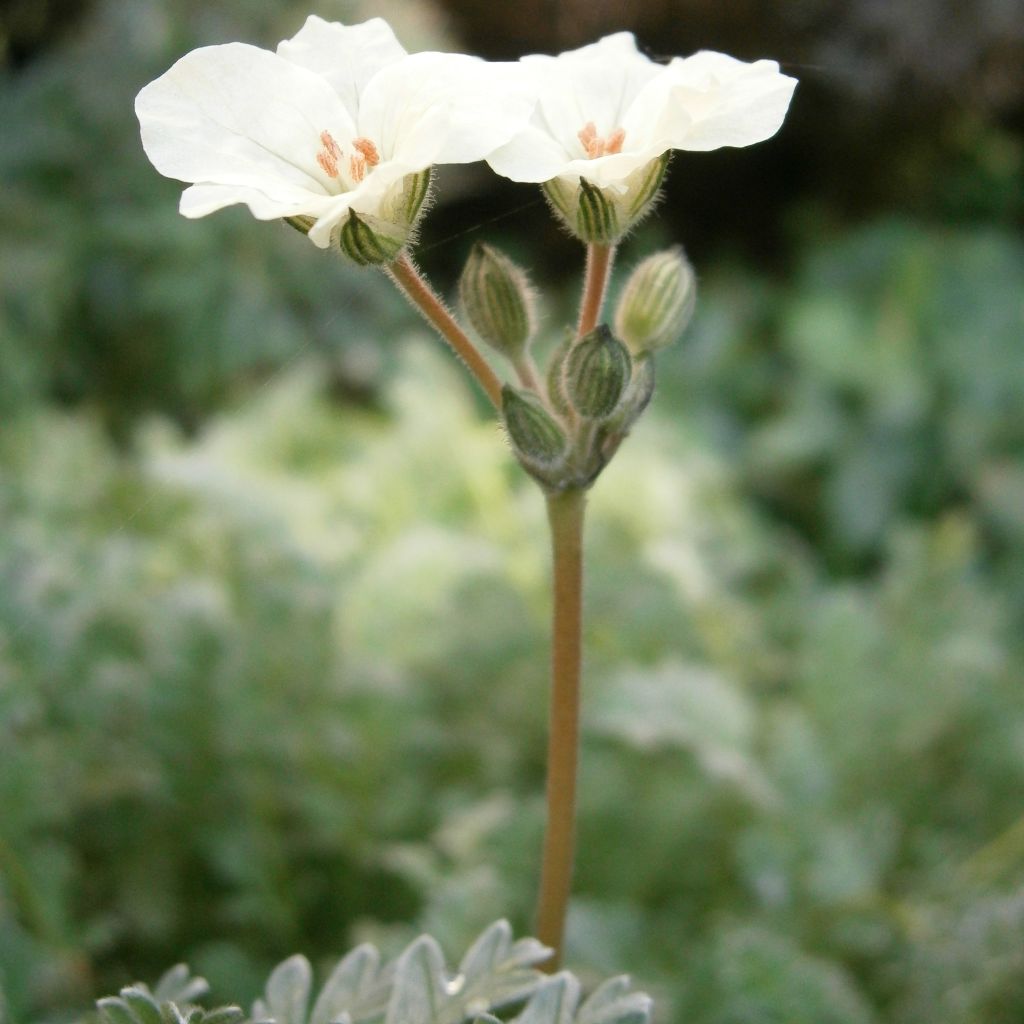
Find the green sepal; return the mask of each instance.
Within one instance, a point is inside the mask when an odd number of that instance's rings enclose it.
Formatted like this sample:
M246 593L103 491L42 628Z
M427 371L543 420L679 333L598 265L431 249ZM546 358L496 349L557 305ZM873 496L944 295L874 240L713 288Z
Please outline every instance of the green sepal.
M408 236L400 237L377 231L370 227L366 220L354 211L349 211L348 217L343 221L338 232L338 247L342 252L356 263L364 266L390 263L395 260L408 240Z
M405 176L402 181L401 199L396 210L396 219L401 221L411 230L425 210L433 181L433 168L429 166L426 170Z
M626 193L627 201L626 208L629 220L628 228L633 227L649 213L657 200L669 163L671 150L663 154L640 169L630 176Z
M308 215L297 215L295 216L283 218L286 223L301 233L306 235L316 222L316 218Z
M604 190L581 177L577 213L576 234L583 242L608 245L614 243L623 233L619 226L619 220L614 202L607 198Z
M571 405L580 416L591 419L601 419L608 416L615 410L631 376L631 359L628 351L606 325L600 325L574 345L566 357L563 372L564 387Z
M602 187L580 176L578 180L554 178L541 185L543 192L553 212L572 234L586 244L614 245L644 218L655 205L669 163L670 153L666 152L635 170L615 189Z

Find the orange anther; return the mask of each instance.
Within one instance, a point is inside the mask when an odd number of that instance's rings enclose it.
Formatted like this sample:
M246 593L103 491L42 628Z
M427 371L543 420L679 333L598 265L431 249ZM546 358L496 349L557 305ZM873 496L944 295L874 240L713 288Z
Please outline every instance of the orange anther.
M327 175L332 178L337 178L339 174L338 160L341 155L341 149L328 131L324 130L320 134L321 148L316 155L317 162Z
M605 143L605 155L616 154L621 152L622 147L625 137L625 133L622 128L618 128L609 136Z
M576 134L585 151L587 158L592 159L621 152L625 136L624 130L619 128L606 138L602 138L597 135L596 125L591 120Z
M352 146L365 158L366 165L372 168L380 162L380 156L375 144L369 139L364 137L360 137L353 140Z
M598 141L596 126L591 120L577 134L580 141L588 157L592 158L596 155L595 148Z

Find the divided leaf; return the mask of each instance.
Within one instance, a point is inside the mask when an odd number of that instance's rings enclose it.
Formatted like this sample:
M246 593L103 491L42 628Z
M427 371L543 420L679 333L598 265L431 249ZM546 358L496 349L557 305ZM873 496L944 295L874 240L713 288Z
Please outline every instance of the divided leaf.
M141 983L123 988L118 996L106 997L97 1001L97 1007L103 1024L240 1024L244 1019L244 1012L238 1006L224 1006L210 1010L194 1005L193 1000L205 994L209 990L205 979L191 976L186 966L180 963L164 974L153 991Z
M608 980L598 987L583 1003L576 1018L576 1024L645 1024L649 1019L652 1006L652 999L646 993L629 991L630 981L628 976L623 975Z
M369 944L362 944L346 955L338 964L327 980L314 1006L309 1024L336 1024L344 1020L358 1020L377 1015L386 1006L388 995L387 985L382 983L379 975L380 955L376 948Z
M625 976L613 978L599 986L576 1011L580 993L579 983L572 974L563 971L544 981L512 1024L649 1024L652 1002L646 994L629 991L629 979Z
M172 1002L180 1004L191 1003L207 994L209 986L205 978L192 976L187 965L183 963L178 963L163 974L153 989L153 996L159 1002Z
M513 943L511 926L504 920L499 920L487 928L475 941L465 955L460 965L452 1001L460 1010L458 1019L481 1014L488 1010L499 1009L525 997L537 987L540 978L533 966L548 959L553 951L535 939L527 938Z
M448 988L444 973L444 957L436 941L429 936L421 936L399 957L395 971L394 985L385 1018L385 1024L436 1024L443 1019L442 1012L448 996Z
M312 982L312 972L309 962L304 956L296 955L284 961L275 968L267 982L265 993L265 1002L254 1005L254 1017L269 1017L279 1024L306 1024L308 1005Z
M515 1018L515 1024L572 1024L580 992L579 982L568 972L562 971L545 980L534 993L520 1015Z
M552 951L532 937L514 941L508 921L500 920L487 927L464 954L454 976L448 972L442 950L433 938L424 934L409 945L395 961L383 964L378 950L367 943L349 952L330 973L311 1010L312 970L306 957L296 955L282 962L270 974L263 998L253 1004L251 1022L258 1024L372 1024L502 1024L493 1012L523 1000L528 1000L513 1024L648 1024L650 1000L642 994L628 992L628 979L616 978L599 987L576 1014L580 984L568 971L546 978L535 966L550 957ZM246 1015L235 1005L207 1010L190 1002L208 989L205 980L191 977L185 965L177 965L163 976L153 992L142 983L124 988L119 995L97 1001L102 1024L243 1024ZM176 995L177 1000L160 998L166 994Z

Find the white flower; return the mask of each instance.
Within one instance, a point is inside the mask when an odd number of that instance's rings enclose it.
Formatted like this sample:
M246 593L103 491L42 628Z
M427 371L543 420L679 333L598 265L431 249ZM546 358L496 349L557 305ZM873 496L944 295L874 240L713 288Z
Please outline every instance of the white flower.
M244 203L258 219L287 218L308 228L309 239L322 248L335 242L351 211L400 248L408 237L426 192L426 173L432 165L479 161L524 126L535 102L515 65L492 64L466 55L427 52L408 55L382 18L347 27L311 16L295 37L280 44L275 53L238 42L193 50L140 92L135 103L145 151L159 172L193 184L182 195L180 210L186 217L200 217L232 204Z
M746 146L772 137L782 124L797 81L780 73L777 62L763 59L750 64L707 50L660 65L638 52L632 33L622 32L556 57L533 55L521 59L540 97L531 123L487 158L494 171L515 181L550 183L546 191L563 216L578 202L581 178L613 204L611 214L619 218L618 228L625 230L623 218L635 220L655 196L669 150L710 150L726 146Z

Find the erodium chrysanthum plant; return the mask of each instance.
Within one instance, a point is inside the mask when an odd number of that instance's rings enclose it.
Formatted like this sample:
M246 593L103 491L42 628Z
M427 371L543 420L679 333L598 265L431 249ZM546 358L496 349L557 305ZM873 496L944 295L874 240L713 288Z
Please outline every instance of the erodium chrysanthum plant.
M450 973L435 942L423 936L386 968L373 947L360 947L339 963L310 1010L310 965L297 956L276 969L252 1017L284 1024L336 1024L382 1019L388 1024L453 1024L522 1002L519 1024L643 1022L649 1016L649 999L613 978L580 1005L578 982L567 972L551 974L559 965L572 875L582 645L583 518L587 491L615 454L654 394L656 352L679 338L695 306L694 273L679 247L652 254L633 268L610 318L602 310L618 242L655 206L672 150L703 151L763 142L779 130L797 83L770 60L747 63L710 51L658 64L639 52L632 34L621 32L560 56L528 56L515 63L492 63L458 53L407 53L383 19L348 27L314 17L273 52L242 43L204 47L186 55L138 94L136 105L145 151L160 173L191 183L181 196L181 214L198 218L232 204L245 204L258 219L288 221L318 247L384 272L461 359L493 405L515 457L540 487L547 504L553 555L553 616L546 828L540 870L535 939L513 942L504 921L491 926ZM540 186L555 216L586 248L580 312L540 367L535 358L535 292L525 270L489 244L475 246L458 286L467 331L413 263L417 226L429 203L433 166L484 161L500 176ZM245 1015L234 1007L205 1012L192 1004L203 987L179 967L152 992L140 985L100 1004L109 1024L158 1024L186 1020L231 1024Z

